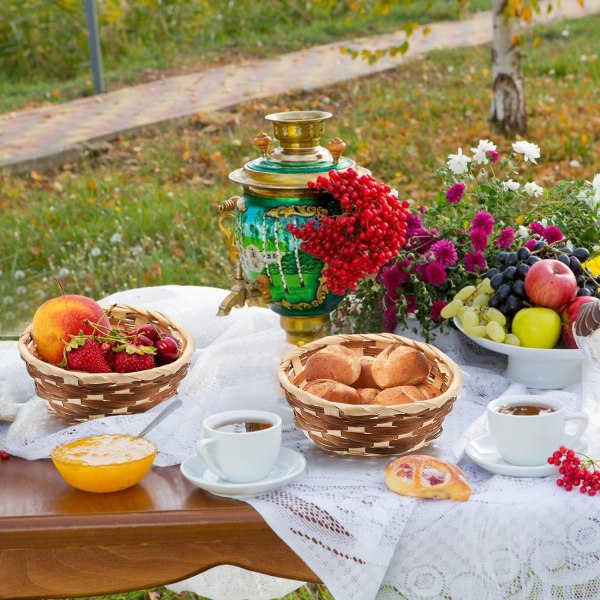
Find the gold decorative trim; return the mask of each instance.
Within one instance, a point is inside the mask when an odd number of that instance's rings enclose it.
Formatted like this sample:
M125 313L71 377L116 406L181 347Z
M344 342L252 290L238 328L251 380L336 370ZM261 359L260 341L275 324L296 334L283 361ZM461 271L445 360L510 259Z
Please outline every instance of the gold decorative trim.
M319 219L329 214L328 210L320 206L300 206L294 205L289 207L281 206L266 211L266 215L273 218L289 218L290 216L313 217Z

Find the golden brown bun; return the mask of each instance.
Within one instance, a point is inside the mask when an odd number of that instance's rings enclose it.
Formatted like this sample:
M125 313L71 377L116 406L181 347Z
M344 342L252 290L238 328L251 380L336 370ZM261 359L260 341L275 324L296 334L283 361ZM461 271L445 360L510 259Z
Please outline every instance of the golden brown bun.
M362 388L378 388L372 374L371 368L375 358L370 356L360 356L360 366L361 370L358 379L351 386L357 389Z
M310 382L305 386L304 391L308 392L326 400L333 402L352 404L362 404L363 402L359 393L353 388L333 380L327 379L319 379Z
M362 404L374 404L376 396L381 392L378 388L360 388L356 390L360 394Z
M440 459L424 455L413 455L398 458L389 463L385 470L384 481L390 490L401 495L412 496L420 498L439 498L460 501L465 501L469 499L471 490L466 477L459 467L453 464Z
M361 372L360 357L349 349L341 345L332 345L324 348L309 357L304 367L304 373L307 381L313 381L319 379L330 379L346 385L351 385L357 380Z
M429 390L428 390L421 386L407 386L399 386L383 390L375 398L374 403L388 406L398 404L405 404L422 400L429 399L431 397Z
M392 344L383 350L375 359L371 368L373 377L378 387L387 388L404 385L416 385L425 381L430 371L430 366L424 353L419 350L399 344Z
M416 386L425 396L426 399L430 399L439 396L442 392L432 384L428 382L424 382Z

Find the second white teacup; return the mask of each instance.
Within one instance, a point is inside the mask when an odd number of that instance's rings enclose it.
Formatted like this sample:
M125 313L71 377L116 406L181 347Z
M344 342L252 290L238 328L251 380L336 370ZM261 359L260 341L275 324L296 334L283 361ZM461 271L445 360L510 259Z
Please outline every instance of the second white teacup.
M583 413L568 413L564 404L557 399L549 396L538 397L530 395L502 397L489 403L487 413L491 437L498 450L506 462L521 466L535 466L544 464L552 453L565 443L567 421L578 421L576 432L568 433L576 440L580 439L589 422L589 417ZM534 407L541 407L539 411Z
M275 464L280 453L282 422L277 414L265 411L253 410L239 410L219 413L206 418L203 424L205 436L196 443L196 451L208 467L222 479L237 483L247 483L261 480L267 476Z

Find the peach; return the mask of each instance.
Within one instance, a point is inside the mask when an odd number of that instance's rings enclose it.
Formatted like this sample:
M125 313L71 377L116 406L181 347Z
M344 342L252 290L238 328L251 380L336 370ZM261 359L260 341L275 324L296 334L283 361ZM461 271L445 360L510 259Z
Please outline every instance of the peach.
M87 320L109 329L110 324L101 306L92 299L84 296L74 295L63 295L47 301L38 308L34 316L32 336L39 354L44 361L55 364L60 363L63 359L65 343L71 341L71 335L77 335L81 330L85 334L93 333L93 327L83 321Z

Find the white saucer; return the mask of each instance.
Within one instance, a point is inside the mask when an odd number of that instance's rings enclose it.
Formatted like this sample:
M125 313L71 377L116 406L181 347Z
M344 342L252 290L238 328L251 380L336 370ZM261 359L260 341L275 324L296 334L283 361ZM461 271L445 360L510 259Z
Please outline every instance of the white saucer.
M493 443L490 434L485 434L470 441L465 450L468 457L479 466L493 473L501 475L516 477L532 477L537 478L550 476L558 473L557 466L546 463L541 465L531 466L519 466L508 463L503 460L499 452ZM566 434L563 443L566 446L576 451L586 451L587 445L585 441L581 439L576 441L572 435Z
M302 474L306 466L306 461L302 454L288 448L282 447L278 458L271 472L264 478L258 481L247 483L233 483L220 478L206 466L203 460L196 453L185 459L180 466L180 470L183 476L196 486L218 496L234 498L240 496L251 496L271 491L293 481Z

